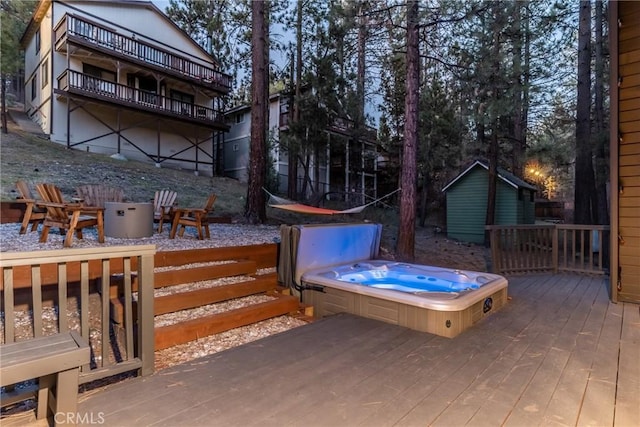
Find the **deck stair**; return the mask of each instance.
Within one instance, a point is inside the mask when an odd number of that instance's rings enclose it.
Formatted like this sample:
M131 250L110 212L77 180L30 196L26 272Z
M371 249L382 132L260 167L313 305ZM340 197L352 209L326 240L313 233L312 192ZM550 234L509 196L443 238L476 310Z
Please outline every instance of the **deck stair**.
M154 288L161 290L154 300L154 314L160 316L255 295L269 296L268 300L213 314L206 314L183 321L155 328L155 351L287 314L308 322L313 320L313 308L303 304L286 289L279 286L274 268L276 264L277 246L273 244L226 248L205 249L156 253L155 260ZM117 324L122 321L121 281L114 280L111 287L112 317ZM190 286L195 282L213 281L211 286ZM226 284L214 283L219 279L233 278L232 283ZM137 290L137 281L135 275L132 279L132 288Z

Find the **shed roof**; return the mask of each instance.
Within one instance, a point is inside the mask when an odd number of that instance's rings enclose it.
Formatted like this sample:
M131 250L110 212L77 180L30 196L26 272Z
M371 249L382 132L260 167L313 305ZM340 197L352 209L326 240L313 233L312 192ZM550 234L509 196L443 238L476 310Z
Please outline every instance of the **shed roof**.
M537 191L536 187L519 178L510 172L502 168L498 167L498 177L507 184L517 189L522 188L531 189L529 190ZM445 192L459 180L469 172L476 167L481 167L488 171L488 164L479 160L476 160L468 167L447 184L441 191Z

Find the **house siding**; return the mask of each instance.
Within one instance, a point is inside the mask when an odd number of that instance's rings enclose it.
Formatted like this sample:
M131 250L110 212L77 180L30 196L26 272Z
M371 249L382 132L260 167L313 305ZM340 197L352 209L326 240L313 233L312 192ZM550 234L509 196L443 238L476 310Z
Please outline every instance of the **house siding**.
M106 154L120 153L128 158L144 161L155 161L160 165L190 170L194 169L207 175L213 175L214 141L220 130L213 131L208 124L198 127L189 122L158 116L137 107L128 110L98 102L74 101L53 91L64 90L57 81L68 70L83 74L85 63L105 70L116 76L112 83L130 87L130 75L152 76L161 82L159 95L164 96L162 108L169 110L171 93L175 90L191 97L194 107L183 114L194 114L196 106L215 108L217 99L179 79L169 78L156 71L152 73L131 62L117 60L109 54L94 53L78 55L55 49L54 29L67 15L103 26L115 34L162 49L171 55L178 55L194 64L212 69L216 68L215 60L150 3L138 2L78 1L41 2L47 9L40 16L42 20L30 28L39 30L41 48L36 52L36 31L27 32L23 41L25 52L25 111L49 136L51 141L84 151ZM43 87L43 63L48 67L47 80ZM37 91L35 98L31 96L32 80ZM147 58L139 55L138 60ZM174 113L181 114L177 108Z
M617 231L620 239L611 238L617 241L618 267L616 272L618 285L617 299L624 301L640 302L640 119L640 47L640 12L640 2L622 1L618 4L620 23L618 41L618 73L620 80L618 95L618 130L620 138L613 139L618 144L617 151L618 192L617 197L618 204ZM615 220L611 223L615 227Z
M54 78L52 75L51 65L53 60L51 54L52 48L51 27L52 17L50 5L49 9L38 27L39 37L39 49L37 49L36 37L32 37L25 50L25 108L32 121L38 124L44 133L48 133L51 125L52 114L51 97L51 90ZM42 64L48 63L48 71L47 84L43 86ZM36 93L35 98L32 94L32 87L36 87ZM33 80L35 80L35 86L31 85Z

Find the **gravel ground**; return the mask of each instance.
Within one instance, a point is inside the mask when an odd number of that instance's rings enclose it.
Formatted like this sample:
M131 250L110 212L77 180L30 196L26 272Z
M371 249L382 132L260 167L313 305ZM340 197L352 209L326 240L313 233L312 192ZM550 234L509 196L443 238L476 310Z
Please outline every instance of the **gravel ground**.
M156 245L157 251L168 251L199 248L213 248L231 246L240 246L265 243L273 243L279 241L280 234L278 226L258 225L222 224L210 224L211 239L198 240L195 228L188 227L183 237L169 238L169 227L165 227L162 233L155 233L150 237L128 239L105 237L105 244L100 244L97 240L97 233L94 228L87 228L83 230L84 239L78 239L74 236L72 248L81 248L101 246L138 245ZM39 233L35 232L19 235L20 224L0 224L0 251L23 251L63 249L64 236L60 235L55 229L50 232L47 243L39 243Z

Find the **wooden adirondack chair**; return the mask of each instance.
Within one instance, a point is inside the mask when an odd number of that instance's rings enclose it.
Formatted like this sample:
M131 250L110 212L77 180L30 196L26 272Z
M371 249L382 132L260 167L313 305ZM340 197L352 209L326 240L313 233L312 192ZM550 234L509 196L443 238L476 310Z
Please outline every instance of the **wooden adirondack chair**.
M83 239L82 228L97 226L98 236L98 241L104 244L104 208L87 206L79 203L69 203L65 202L59 188L55 185L42 183L37 185L36 188L43 200L41 204L47 211L39 241L44 244L47 241L50 228L55 227L60 228L61 232L66 230L66 235L64 241L64 247L70 247L74 233L78 239Z
M169 190L161 190L155 192L155 196L153 201L154 209L154 221L158 221L158 233L161 233L163 229L163 222L166 220L171 221L173 214L173 208L175 204L177 196L177 192Z
M191 226L196 227L198 233L198 237L201 241L205 236L210 239L209 220L208 215L214 210L213 205L218 196L215 194L211 194L208 198L204 208L174 208L172 226L170 234L170 238L174 238L177 232L180 237L182 237L187 226Z
M20 203L24 203L26 207L19 234L25 234L30 223L31 225L31 232L36 231L39 224L42 224L45 218L47 210L38 205L38 202L33 195L29 186L25 181L20 180L15 184L21 196L16 201Z
M105 208L105 202L123 202L124 198L124 194L122 189L99 184L85 184L87 185L82 185L76 188L76 194L77 198L81 199L83 204L88 206Z

